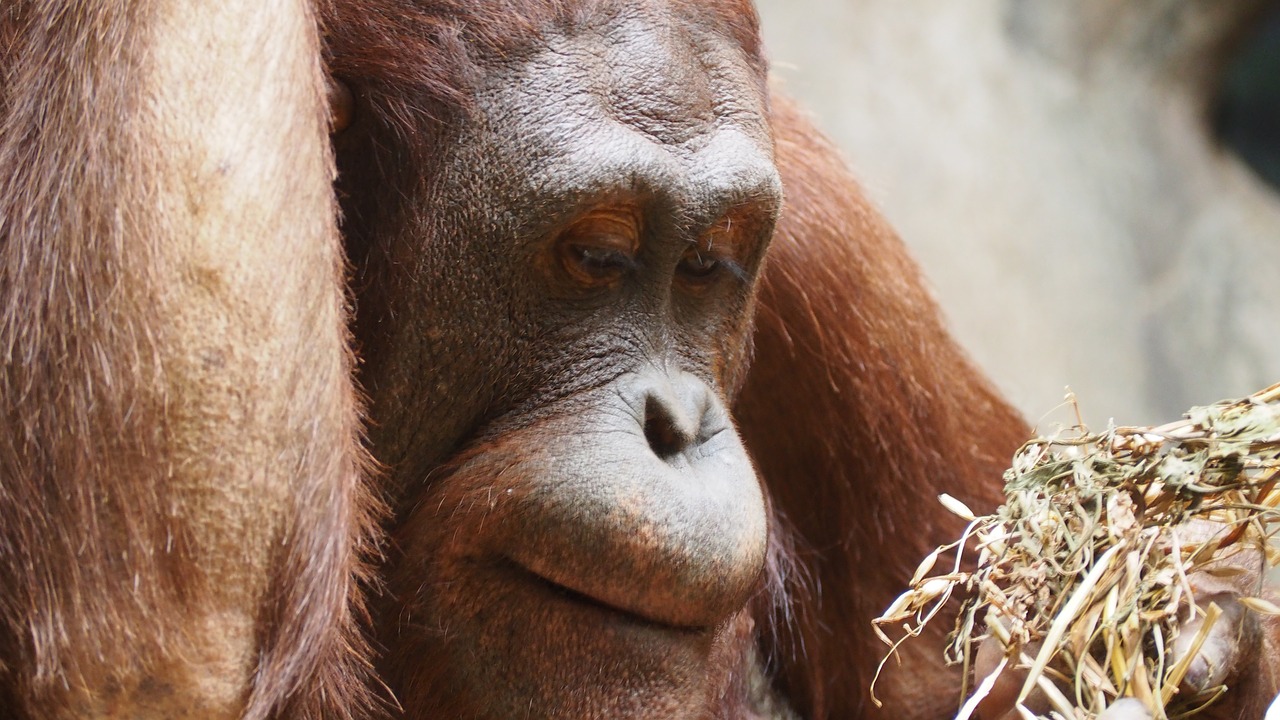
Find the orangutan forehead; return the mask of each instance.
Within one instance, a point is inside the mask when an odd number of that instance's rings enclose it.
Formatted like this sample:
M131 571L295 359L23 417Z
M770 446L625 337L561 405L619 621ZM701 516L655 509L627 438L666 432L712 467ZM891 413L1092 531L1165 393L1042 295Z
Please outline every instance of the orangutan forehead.
M573 2L554 0L544 3L524 3L515 8L507 7L454 9L456 15L495 12L493 16L466 18L462 24L469 41L485 49L511 52L519 44L543 42L546 36L593 27L609 26L625 19L647 18L655 22L713 31L733 41L752 61L763 74L764 70L756 9L750 0L580 0Z
M621 124L660 145L692 152L711 141L718 129L731 125L766 147L770 144L766 108L766 88L748 58L732 40L714 30L685 26L632 9L603 18L594 18L545 39L546 48L529 57L499 59L486 75L485 87L477 89L481 107L496 103L509 120L531 125L534 132L559 132L590 117L593 122L588 130L604 124ZM519 108L518 117L510 118L511 108Z
M703 46L719 45L722 56L736 56L749 73L752 85L764 89L767 66L761 51L757 15L749 0L596 0L482 3L471 0L366 0L360 3L326 3L325 27L343 27L343 33L326 33L326 61L332 74L362 91L385 122L396 125L419 121L436 122L469 105L479 90L477 81L492 78L493 63L518 63L547 48L554 39L610 32L611 28L649 25L654 31L682 32Z
M467 169L487 165L504 168L502 184L522 187L500 196L506 210L511 197L566 209L618 195L636 194L670 204L670 211L693 226L719 219L729 208L753 205L768 216L781 204L781 186L773 160L773 142L766 109L767 97L744 53L729 39L628 12L548 38L548 47L528 57L502 60L487 73L473 100L473 111L461 125L455 167Z

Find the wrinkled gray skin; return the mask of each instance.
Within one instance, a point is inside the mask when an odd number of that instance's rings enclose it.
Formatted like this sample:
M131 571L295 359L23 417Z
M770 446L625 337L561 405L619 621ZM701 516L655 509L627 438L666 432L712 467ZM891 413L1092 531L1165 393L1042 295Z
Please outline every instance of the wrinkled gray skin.
M390 569L392 593L409 606L381 623L417 662L399 664L410 677L389 677L410 717L702 717L732 670L741 670L744 605L761 577L768 534L763 493L727 412L744 368L746 331L756 275L781 201L761 83L735 44L692 23L616 16L571 29L532 56L487 61L484 84L470 115L431 149L448 148L406 200L403 236L382 240L367 260L383 294L362 299L359 334L371 360L361 373L372 399L372 446L411 502L397 540L407 556L429 565ZM562 233L595 210L619 205L636 207L641 220L638 252L616 282L585 289L563 268ZM712 253L727 252L740 269L723 268L705 280L688 275L688 249L730 215L741 219ZM413 688L438 688L424 700Z
M1086 421L1101 428L1110 416L1124 424L1158 424L1174 419L1188 407L1252 392L1280 379L1280 334L1276 333L1280 288L1273 275L1280 262L1280 197L1212 137L1207 120L1221 58L1262 2L1003 0L897 2L893 0L761 0L762 27L772 58L790 93L799 96L846 151L852 167L922 262L959 337L1015 404L1034 422L1059 404L1066 384L1078 393Z

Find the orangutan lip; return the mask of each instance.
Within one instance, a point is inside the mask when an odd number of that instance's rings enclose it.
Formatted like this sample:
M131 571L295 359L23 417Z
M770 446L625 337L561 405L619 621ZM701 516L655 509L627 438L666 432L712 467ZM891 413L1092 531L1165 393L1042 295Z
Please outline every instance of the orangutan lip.
M588 606L624 618L629 621L670 632L691 635L698 635L708 632L711 628L704 626L678 625L644 615L609 603L551 580L508 558L503 558L502 564L506 566L511 573L561 598L577 604Z

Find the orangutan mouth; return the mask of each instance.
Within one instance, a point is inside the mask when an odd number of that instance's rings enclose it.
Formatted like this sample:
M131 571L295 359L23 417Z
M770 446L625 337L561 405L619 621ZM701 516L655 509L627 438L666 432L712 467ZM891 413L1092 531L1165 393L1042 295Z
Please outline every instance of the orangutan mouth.
M535 572L509 558L504 558L501 562L507 572L518 582L533 586L543 593L548 594L561 601L593 609L628 623L663 631L676 633L689 636L703 636L714 629L706 626L677 624L630 609L624 608L559 583Z

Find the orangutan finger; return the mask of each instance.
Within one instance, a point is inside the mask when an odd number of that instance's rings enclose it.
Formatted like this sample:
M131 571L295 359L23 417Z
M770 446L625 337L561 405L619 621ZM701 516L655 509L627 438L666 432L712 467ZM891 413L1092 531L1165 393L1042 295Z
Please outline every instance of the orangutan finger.
M1152 716L1144 704L1135 698L1121 698L1105 710L1098 716L1098 720L1149 720Z

